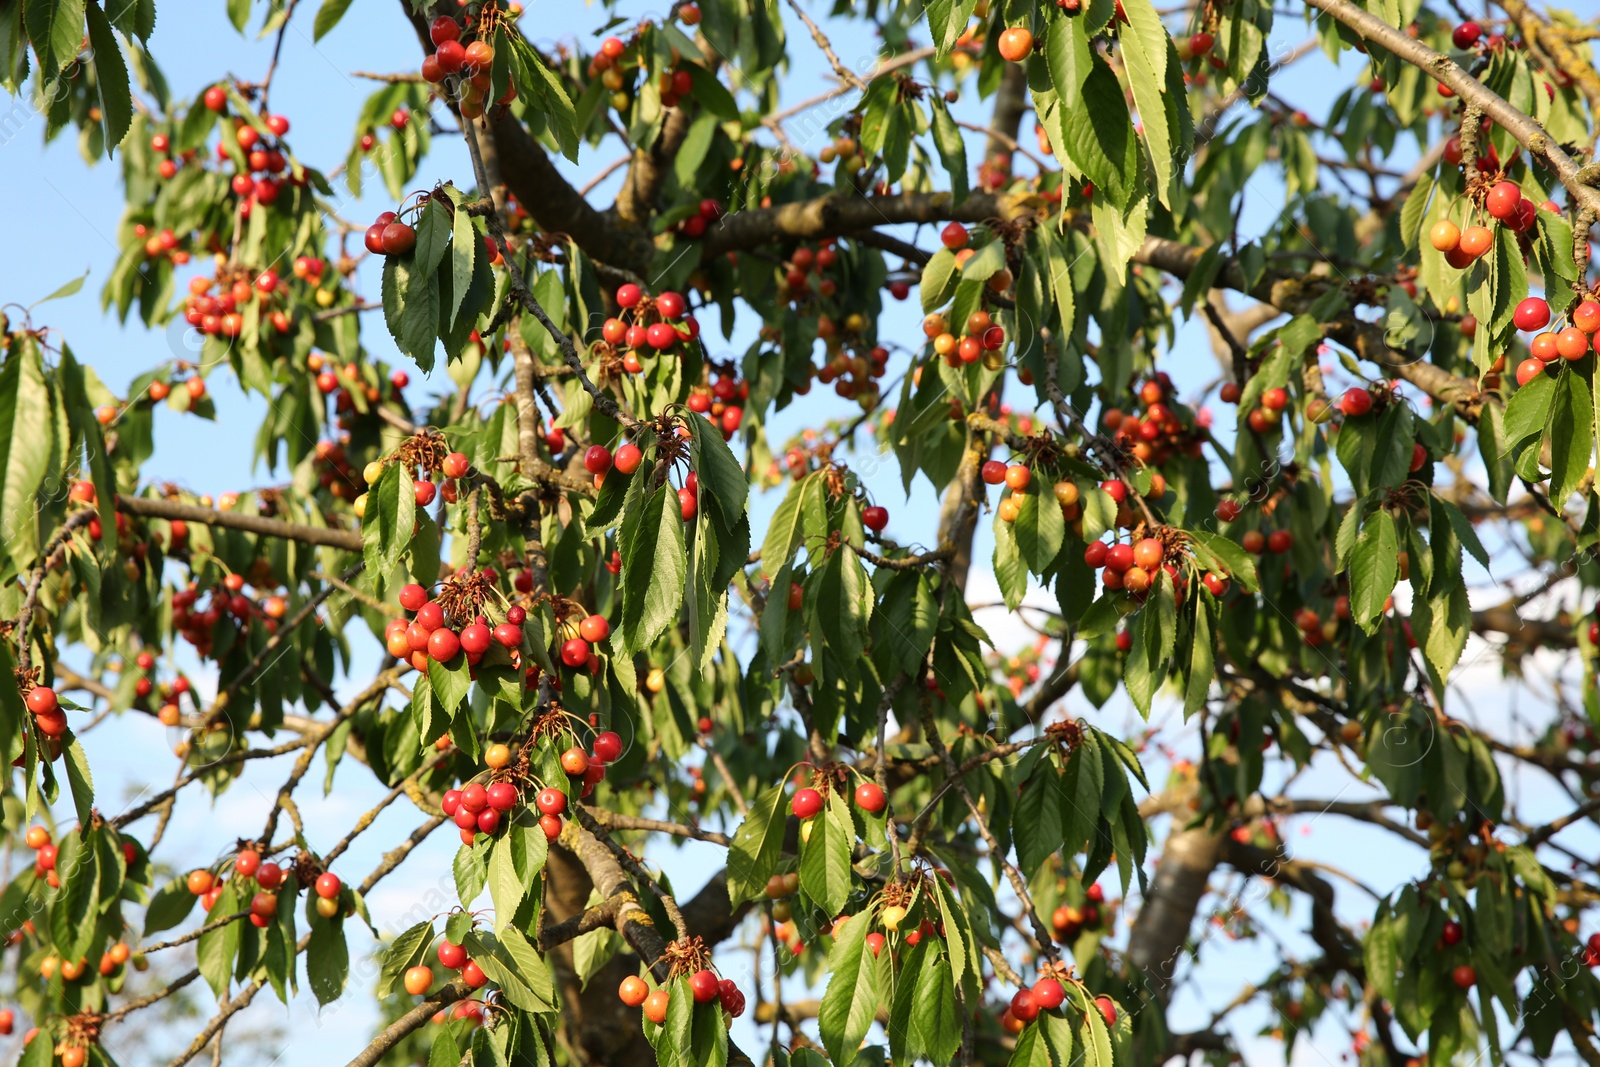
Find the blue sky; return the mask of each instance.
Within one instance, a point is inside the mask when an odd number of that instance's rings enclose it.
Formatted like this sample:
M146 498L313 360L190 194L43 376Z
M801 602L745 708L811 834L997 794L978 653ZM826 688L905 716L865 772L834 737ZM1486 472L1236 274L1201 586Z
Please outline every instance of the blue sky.
M70 346L114 389L183 350L177 331L148 331L136 322L125 328L99 310L99 291L118 253L114 235L122 206L117 163L84 166L71 132L42 147L43 123L17 101L12 106L0 152L0 182L11 206L5 230L8 255L0 258L0 300L28 305L88 268L89 282L80 294L36 309L34 322L59 327ZM272 94L273 108L293 121L290 139L299 158L328 171L347 155L361 103L378 85L351 72L412 70L420 60L416 41L393 0L356 0L341 25L319 43L309 39L315 4L303 3L287 37ZM272 483L272 473L251 467L253 436L266 407L260 397L244 398L225 373L209 379L222 419L214 423L161 411L150 473L210 493ZM229 73L253 81L265 71L271 43L235 33L218 1L181 4L165 2L151 47L178 99ZM257 833L286 766L257 764L213 806L193 795L180 805L159 857L184 866L221 853L235 837ZM339 1062L364 1044L377 1014L369 990L376 969L356 967L347 997L320 1013L307 996L285 1009L262 998L254 1011L277 1014L289 1036L283 1057L311 1052L316 1062ZM171 780L170 738L146 717L108 721L87 738L103 811L118 810L118 798ZM1288 837L1297 855L1335 861L1381 893L1426 869L1421 853L1332 817L1297 819ZM390 932L444 907L433 899L441 887L448 895L455 837L442 831L370 898L374 916ZM1172 1020L1178 1030L1198 1026L1243 983L1264 974L1276 955L1270 943L1231 943L1213 937L1199 980L1183 986ZM341 768L332 796L320 800L311 781L300 792L314 847L327 847L383 793L361 766ZM902 540L930 543L937 500L923 480L906 500L893 463L853 462L894 516L888 532ZM607 19L601 7L547 0L530 4L523 25L539 46L592 38ZM1161 361L1187 400L1215 381L1219 372L1201 326L1190 322ZM339 865L347 880L357 880L377 862L380 852L420 820L404 802L384 813ZM1331 64L1318 52L1274 80L1274 91L1319 119L1328 105ZM803 100L827 86L827 64L788 11L791 64L783 101ZM1513 700L1489 657L1469 666L1475 712L1487 724L1508 724ZM1284 188L1269 166L1253 178L1241 220L1246 236L1265 231L1284 207ZM721 850L706 844L658 854L684 896L722 863ZM471 185L471 167L460 141L440 136L413 185L421 189L441 179ZM1353 800L1370 793L1332 763L1318 766L1295 785L1299 795ZM1143 728L1135 711L1120 694L1098 712L1074 694L1067 711L1123 735ZM853 409L818 390L803 412L785 412L774 422L774 438ZM889 307L882 333L917 342L920 314L914 297ZM1278 1063L1282 1046L1249 1036L1267 1014L1246 1012L1237 1031L1253 1062ZM984 521L981 525L972 595L975 602L999 599L984 566L993 547ZM621 152L614 140L562 169L580 185ZM1334 1063L1346 1041L1329 1031L1298 1050L1297 1063ZM1003 649L1016 648L1030 636L1002 611L981 618ZM745 314L730 345L710 330L713 357L740 355L753 336L757 320ZM1299 906L1272 928L1294 952L1310 954ZM381 322L369 315L362 338L370 350L392 362L401 362ZM346 218L363 221L392 206L373 182L365 199L344 208ZM1311 35L1300 20L1282 19L1270 47L1280 55ZM1170 742L1193 749L1193 733L1176 710L1157 708ZM1341 886L1341 912L1353 921L1371 913L1371 900ZM749 953L723 955L723 968L749 992ZM822 21L847 59L862 31ZM413 373L413 396L453 387L438 371L432 382ZM748 1048L766 1043L747 1017L734 1032ZM969 89L957 116L982 123L983 112ZM826 134L795 127L801 149L819 150ZM663 5L620 3L616 8L630 19L659 11ZM758 530L778 499L770 493L752 504ZM1522 709L1537 719L1547 711L1538 694L1521 693ZM359 276L363 295L377 299L376 271L368 264ZM113 1052L138 1060L112 1030L105 1039ZM615 177L601 184L594 199L605 204L618 183ZM372 948L358 932L351 946L357 959ZM1408 145L1390 165L1403 170L1414 156ZM1152 780L1160 781L1166 770L1152 751ZM970 136L968 158L978 161L982 145ZM1032 144L1032 118L1024 122L1023 143ZM1542 787L1529 781L1526 794L1538 799Z

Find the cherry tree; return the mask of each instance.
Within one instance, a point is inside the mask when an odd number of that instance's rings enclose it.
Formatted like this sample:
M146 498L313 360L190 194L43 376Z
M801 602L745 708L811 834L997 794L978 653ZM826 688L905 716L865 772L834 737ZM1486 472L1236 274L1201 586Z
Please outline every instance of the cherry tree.
M1506 0L1469 19L1456 3L1226 0L927 0L922 4L702 0L608 22L549 51L519 3L402 1L381 14L413 29L417 47L334 108L360 115L346 159L304 160L271 94L282 51L353 18L350 0L225 4L236 28L260 30L260 80L224 75L191 100L174 97L151 53L161 39L156 0L4 0L0 28L5 88L118 172L127 199L102 304L120 322L188 330L203 343L112 388L45 303L7 308L0 365L0 658L5 831L23 861L0 893L11 958L0 1035L25 1028L24 1067L140 1060L118 1034L175 997L209 1005L174 1067L228 1050L256 1001L344 997L358 954L377 952L384 1023L352 1064L1143 1064L1240 1056L1239 1013L1265 1003L1286 1052L1333 1027L1365 1064L1600 1059L1596 858L1571 831L1600 812L1592 552L1600 533L1593 465L1600 310L1588 252L1600 205L1594 24ZM220 375L271 404L253 439L273 485L200 497L152 462L162 422L223 417L207 388ZM221 794L253 765L288 758L259 830L222 856L195 855L166 833L175 808ZM1201 929L1259 939L1274 908L1301 917L1312 956L1278 947L1265 974L1205 970L1232 998L1205 1026L1180 1026L1173 999L1216 951ZM175 778L126 807L96 796L95 769L120 758L90 731L108 715L149 715L177 736ZM1295 854L1283 831L1302 814L1356 822L1396 854L1396 881L1353 907L1348 873ZM366 897L433 837L460 836L445 908L379 941ZM1509 673L1551 667L1538 724L1520 733L1477 721L1461 681L1468 647ZM350 764L378 783L382 798L343 832L309 816L318 777ZM1067 712L1068 702L1174 711L1192 747ZM1179 395L1173 338L1198 321L1217 364L1206 395ZM1319 51L1332 78L1315 116L1275 92L1286 68ZM717 849L722 867L691 895L676 892L662 862L684 840ZM1240 225L1249 180L1266 167L1286 189L1284 212L1252 237ZM365 872L347 854L381 813L409 809L417 821ZM1314 766L1361 787L1358 801L1293 788ZM983 626L979 584L1038 637ZM345 217L364 184L393 203L373 220ZM1511 569L1515 595L1469 596L1468 582ZM895 336L885 318L919 300L923 335ZM841 32L874 42L866 66L841 60ZM1531 809L1515 783L1530 776L1562 806ZM939 502L919 514L868 469ZM469 169L444 170L434 143L460 140ZM1165 781L1145 771L1153 747L1171 756ZM753 321L743 355L714 356Z

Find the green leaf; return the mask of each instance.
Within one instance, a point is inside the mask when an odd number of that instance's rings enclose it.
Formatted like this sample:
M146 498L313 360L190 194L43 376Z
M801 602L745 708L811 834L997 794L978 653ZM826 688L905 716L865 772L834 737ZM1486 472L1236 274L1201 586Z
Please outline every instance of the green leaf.
M920 969L913 991L909 1023L912 1031L911 1046L921 1051L923 1057L934 1064L950 1063L961 1044L961 1025L955 1006L954 986L950 962L943 954L933 955L937 950L937 939L927 938L912 951L926 950L929 957Z
M692 434L691 453L693 469L697 472L701 502L710 501L722 518L723 527L731 529L745 512L748 494L748 483L743 470L719 430L715 429L703 416L694 416L688 419Z
M412 256L414 270L431 276L438 268L449 250L452 236L452 222L448 208L439 196L430 196L423 206L415 225L416 241Z
M449 313L446 317L447 328L453 328L472 281L475 267L475 259L480 243L478 235L471 218L466 211L458 208L454 213L453 234L450 251L451 263L451 295Z
M81 290L88 277L88 271L85 274L69 281L47 295L29 305L29 311L48 301L65 298L74 295Z
M1080 106L1080 95L1092 66L1092 53L1082 19L1066 18L1050 21L1046 35L1044 55L1049 75L1060 107L1066 112Z
M1166 98L1168 64L1177 65L1178 57L1171 39L1149 0L1124 0L1124 7L1129 23L1118 36L1131 90L1141 118L1154 176L1155 193L1162 204L1170 206L1174 177L1182 171L1185 159L1169 125L1169 102ZM1187 100L1180 104L1187 109Z
M133 108L129 72L118 41L103 11L95 3L85 6L88 36L92 48L96 82L101 104L101 119L106 151L109 157L113 148L120 145L131 125Z
M1558 507L1563 506L1589 471L1594 442L1593 408L1589 383L1569 365L1558 378L1550 413L1549 437L1551 448L1550 500Z
M151 939L153 934L174 928L186 918L199 898L188 890L185 876L181 875L168 883L154 894L145 910L143 932L145 939Z
M319 916L312 920L306 954L306 969L310 987L319 1004L324 1006L342 996L349 971L349 953L342 923L323 919Z
M1013 819L1012 837L1017 853L1018 867L1029 880L1049 856L1062 847L1063 839L1060 796L1062 779L1051 760L1040 760L1034 767L1018 798Z
M432 921L423 921L414 925L396 937L381 954L383 960L375 994L380 999L386 997L399 988L405 970L421 962L434 935Z
M676 493L665 483L646 498L641 507L625 515L620 535L623 633L629 653L647 648L682 613L687 571L683 521Z
M869 627L874 598L870 581L859 558L853 550L841 547L833 551L811 582L807 592L806 605L812 634L823 639L838 658L844 676L853 680L864 654L864 639Z
M954 293L957 283L961 276L956 266L954 254L950 249L941 248L930 259L923 269L920 282L920 296L924 313L930 313L948 302Z
M729 850L727 865L727 883L730 902L734 905L763 896L767 881L775 871L781 855L785 828L786 803L783 786L778 784L757 796L734 835Z
M313 42L318 41L335 27L350 7L353 0L324 0L318 11L313 23Z
M74 807L82 826L90 825L94 798L93 780L86 754L80 741L69 732L66 739L67 743L63 751L65 771L73 795Z
M1065 143L1057 154L1095 185L1095 203L1103 198L1120 212L1128 209L1137 195L1138 151L1132 123L1120 84L1105 61L1096 55L1092 57L1089 73L1083 84L1081 106L1063 109L1061 124Z
M230 982L234 961L239 952L242 936L241 923L230 923L199 936L196 949L197 967L219 1000L225 996ZM213 907L213 912L223 915L236 913L244 906L235 883L231 881L225 884Z
M835 790L828 794L827 804L822 812L808 820L809 833L808 837L803 826L800 850L800 880L803 894L829 915L836 915L844 908L851 890L851 853L855 839L853 823L847 806Z
M362 523L363 553L367 573L382 582L398 564L412 538L416 520L416 501L411 473L401 463L388 463L378 481L369 487Z
M85 19L85 0L27 0L23 8L24 25L38 60L38 76L46 82L52 80L58 71L77 55L82 38Z
M772 577L793 559L795 552L804 544L806 509L803 504L808 493L820 499L820 475L810 474L791 485L769 521L761 552L762 571Z
M1049 490L1036 478L1030 492L1012 495L1020 504L1018 516L1012 524L1022 559L1027 563L1029 571L1042 576L1051 568L1060 552L1065 532L1065 525L1061 508L1053 495L1046 495Z
M1353 619L1369 633L1374 631L1378 618L1382 615L1385 602L1393 590L1398 576L1398 535L1393 517L1386 511L1380 510L1367 518L1350 560L1350 604Z
M487 881L487 866L484 848L463 844L458 850L453 865L453 875L459 899L464 903L476 900L483 890Z
M965 143L944 99L936 94L932 97L933 129L934 141L942 163L950 179L953 203L958 204L965 200L969 192L968 171Z
M50 397L38 344L30 342L12 344L0 374L0 494L0 548L18 565L30 564L38 550L36 498L56 444Z
M231 22L238 31L242 33L248 22L251 4L251 0L227 0L227 12Z
M866 1034L873 1024L882 996L882 968L879 962L865 947L865 939L872 926L864 914L845 924L843 931L838 931L829 954L827 970L830 976L818 1014L819 1031L834 1067L850 1067Z

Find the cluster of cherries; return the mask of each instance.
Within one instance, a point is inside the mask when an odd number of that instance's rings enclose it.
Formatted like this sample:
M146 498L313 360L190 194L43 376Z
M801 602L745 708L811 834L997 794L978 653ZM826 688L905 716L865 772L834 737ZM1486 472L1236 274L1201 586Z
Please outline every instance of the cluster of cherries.
M842 347L833 353L823 365L814 372L817 381L824 385L832 385L836 395L842 398L859 400L864 408L876 402L881 391L876 381L886 374L889 351L881 345L874 345L864 354L851 354ZM802 395L810 390L808 383L795 391ZM861 317L853 314L848 318L855 319Z
M673 226L673 232L692 240L702 238L709 227L723 216L726 210L719 200L707 197L700 200L696 213L681 220Z
M314 448L314 457L318 464L317 480L320 487L328 490L335 498L352 500L358 495L355 471L342 442L324 439L318 441ZM405 372L395 372L399 375Z
M705 1004L717 1000L730 1017L737 1018L743 1014L746 1004L744 996L731 979L720 979L715 972L707 968L703 968L688 976L689 991L695 1004ZM627 976L619 986L619 999L630 1008L642 1007L645 1018L657 1025L665 1023L671 992L665 986L652 991L644 979L638 976Z
M1065 1000L1065 989L1057 978L1051 975L1046 975L1039 978L1032 987L1019 990L1012 998L1008 1006L1002 1013L1000 1020L1003 1029L1014 1035L1019 1033L1042 1012L1057 1010ZM1108 996L1100 995L1095 998L1095 1004L1108 1027L1114 1027L1118 1016L1116 1005Z
M1173 581L1176 599L1181 603L1184 594L1177 566L1167 559L1167 547L1159 538L1145 537L1133 543L1094 541L1085 548L1084 561L1092 568L1099 569L1102 585L1109 590L1125 590L1139 597L1147 593L1156 580L1158 573L1164 570ZM1202 581L1213 596L1221 597L1229 587L1228 578L1208 570L1202 577Z
M1012 492L997 506L997 513L1001 520L1010 523L1019 518L1021 506L1020 498L1032 484L1032 469L1025 464L990 460L981 465L980 474L985 483L991 485L1005 484ZM1079 519L1081 492L1072 480L1062 479L1053 484L1052 493L1061 509L1065 520L1070 522Z
M1051 920L1052 932L1058 942L1071 943L1084 928L1098 928L1102 920L1101 906L1104 902L1104 891L1098 883L1093 883L1085 890L1086 902L1082 907L1069 904L1058 905L1052 912Z
M1545 367L1560 360L1577 361L1592 351L1600 352L1600 303L1591 298L1581 301L1570 313L1570 325L1559 330L1546 329L1550 324L1551 315L1547 302L1540 298L1530 297L1520 302L1514 312L1514 323L1523 331L1539 331L1528 344L1532 355L1519 364L1516 374L1518 385L1525 385L1544 371Z
M1163 372L1141 384L1137 396L1144 409L1142 415L1128 414L1114 408L1103 412L1102 422L1117 443L1141 462L1148 465L1160 465L1176 453L1198 458L1205 435L1184 424L1171 400L1174 391L1170 378ZM1286 391L1268 390L1272 395L1263 397L1262 405L1248 416L1250 427L1260 432L1274 428L1288 399ZM1220 393L1225 402L1237 402L1238 386L1227 382ZM1153 472L1153 486L1150 496L1158 497L1165 493L1165 482L1158 472ZM1198 417L1196 421L1203 431L1206 421ZM1209 418L1209 414L1203 410L1200 414Z
M741 427L744 412L741 402L748 398L749 387L747 382L739 380L734 370L718 371L710 387L700 386L694 387L686 401L686 406L695 413L707 416L712 423L720 428L727 440Z
M794 816L802 821L810 819L820 813L825 805L825 800L821 792L813 788L805 787L797 790L791 800L791 811ZM855 804L871 814L877 814L883 811L886 805L886 797L882 788L873 782L863 782L854 792Z
M943 313L932 313L923 322L923 332L931 340L934 352L945 360L946 364L952 366L976 363L983 359L985 353L997 353L1004 347L1005 339L1004 329L993 321L988 312L980 309L971 313L964 324L963 333L959 337L952 332Z
M476 990L484 986L488 979L481 966L471 959L463 946L443 938L436 951L437 959L445 969L459 972L460 979L471 989ZM425 964L420 964L407 969L402 976L403 985L408 994L415 996L425 996L436 981L433 970ZM458 1005L455 1018L466 1018L474 1015L471 1011L461 1011ZM434 1019L441 1022L442 1011ZM481 1019L481 1006L476 1015Z
M643 373L641 353L661 352L672 348L685 339L693 340L699 337L699 326L694 317L687 314L687 302L681 294L669 291L652 296L631 282L618 287L614 295L623 315L606 319L601 329L603 342L613 351L626 348L621 358L624 369L631 374Z
M396 212L384 211L379 214L364 233L364 246L370 253L391 256L405 255L411 252L416 242L416 232L412 226L400 220Z
M171 618L173 629L202 655L209 655L214 644L213 629L222 620L231 619L241 626L247 626L252 618L260 616L267 632L275 632L279 622L287 613L288 601L279 594L270 594L259 603L243 592L246 582L244 575L236 572L225 576L219 584L203 592L196 584L174 592L172 599ZM174 684L174 697L188 691L187 680L179 678ZM198 605L202 595L208 595L207 603L203 608ZM174 530L174 543L179 540ZM184 684L182 689L176 688L179 683Z
M1444 253L1447 263L1457 269L1465 269L1487 252L1493 245L1493 234L1486 226L1470 225L1463 229L1450 220L1440 220L1431 227L1428 238L1435 249ZM1535 225L1538 209L1515 182L1504 180L1492 186L1484 200L1484 211L1519 235L1525 233ZM1553 201L1545 201L1544 208L1555 213L1560 210Z
M440 462L437 469L443 476L443 481L436 481L433 477L433 470L426 470L413 478L413 492L416 506L424 508L432 505L436 497L442 497L447 503L454 504L459 498L459 480L466 477L471 471L470 459L464 453L454 452L447 454ZM385 463L381 460L370 461L362 470L362 480L369 485L376 484L383 474ZM364 512L364 493L361 505L356 509L358 516Z
M797 246L783 267L783 280L778 297L786 302L794 302L810 294L812 290L812 277L816 279L816 293L825 298L833 296L837 291L837 281L827 276L836 263L838 255L835 239L830 237L820 241L815 249L805 245ZM841 139L853 147L855 142Z
M400 590L398 601L406 611L413 613L412 620L397 619L390 622L385 629L385 646L390 655L425 673L430 659L445 663L464 653L469 665L476 665L495 643L510 650L520 648L523 640L522 626L527 614L519 605L507 609L506 621L491 628L487 618L480 615L458 631L447 624L444 607L430 598L426 589L418 584L409 584Z
M225 278L221 271L215 278L198 275L189 280L184 315L186 323L206 334L231 338L239 336L243 328L243 308L253 303L261 303L263 317L280 334L288 333L293 322L284 308L270 309L273 299L287 299L287 286L276 270L267 268L257 272L237 271ZM320 266L306 278L314 283L321 278L322 260L314 260ZM165 392L156 393L152 383L152 400L165 400ZM299 257L310 263L312 257Z
M24 700L26 707L33 716L35 725L48 738L58 738L63 735L67 728L67 720L65 712L60 706L59 697L52 688L45 686L35 686L26 693Z
M291 871L278 863L265 860L259 851L252 846L240 850L234 858L233 867L237 879L252 879L256 885L248 906L249 921L258 928L266 928L277 915L278 903L277 889L290 882ZM210 869L201 868L191 871L186 878L186 889L199 899L204 911L210 912L224 889L225 878ZM314 880L313 887L318 915L329 920L339 915L342 910L340 899L343 888L342 880L331 872L323 872Z
M466 118L473 119L482 116L484 103L491 86L491 67L494 57L494 49L486 40L480 39L463 45L460 39L462 28L451 16L440 16L430 24L430 37L436 52L424 58L421 68L422 77L429 83L440 84L453 75L461 75L466 81L459 103L461 112ZM515 84L508 84L505 92L496 102L502 105L510 104L517 96Z

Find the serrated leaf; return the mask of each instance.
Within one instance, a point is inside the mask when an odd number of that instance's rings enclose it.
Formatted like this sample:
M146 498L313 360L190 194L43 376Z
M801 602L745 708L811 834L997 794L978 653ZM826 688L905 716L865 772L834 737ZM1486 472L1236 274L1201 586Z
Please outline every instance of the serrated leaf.
M1053 762L1041 759L1034 767L1017 800L1012 826L1012 839L1017 852L1018 867L1029 880L1049 856L1062 847L1063 839L1061 816L1061 778Z
M104 12L95 3L85 5L87 32L92 49L97 89L100 97L102 126L106 151L109 157L113 148L120 145L131 125L133 109L129 72L118 41Z
M865 940L871 926L863 915L846 924L842 931L837 931L828 959L829 979L818 1014L818 1027L823 1043L835 1067L850 1067L866 1034L873 1024L882 997L880 961L865 948Z
M847 806L836 791L829 793L826 806L822 812L808 820L809 834L803 829L800 851L800 880L803 893L827 914L837 914L844 908L851 890L851 852L855 838L853 823Z
M353 0L323 0L314 20L313 29L313 42L318 41L335 27L350 7Z
M1367 518L1351 555L1349 576L1350 582L1350 605L1353 619L1369 633L1373 631L1398 578L1398 534L1393 517L1386 511L1379 510Z
M945 101L939 96L935 95L932 100L934 142L950 181L953 201L957 205L965 200L969 192L968 171L965 143Z
M634 512L625 515L618 541L622 562L621 580L623 633L628 651L637 652L646 648L681 615L687 574L687 563L682 517L676 493L667 484L656 489Z
M783 788L780 784L765 791L756 797L734 835L729 850L727 865L727 883L730 900L734 905L762 896L767 881L775 870L782 851L787 807Z

